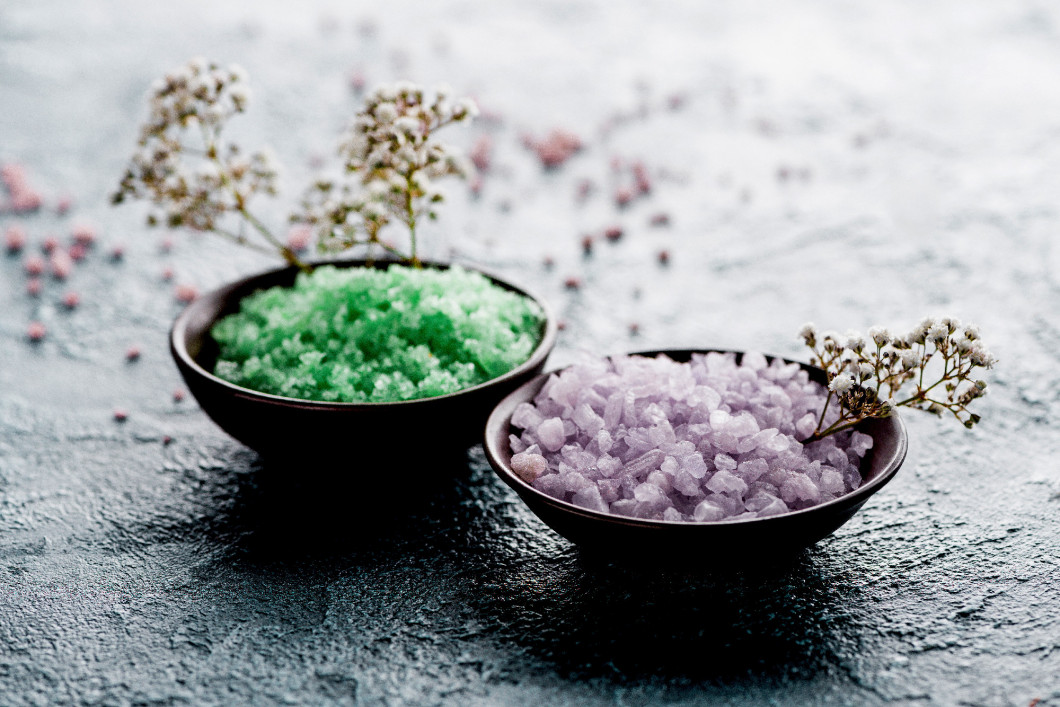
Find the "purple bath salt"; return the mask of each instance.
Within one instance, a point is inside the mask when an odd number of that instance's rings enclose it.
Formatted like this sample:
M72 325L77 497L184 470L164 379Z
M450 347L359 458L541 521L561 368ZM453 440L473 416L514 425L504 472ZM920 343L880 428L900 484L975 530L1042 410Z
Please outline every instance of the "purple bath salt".
M617 515L666 521L709 522L770 516L817 505L850 492L861 484L860 462L873 443L872 436L848 430L808 444L801 443L815 430L828 392L799 366L748 352L738 365L734 354L694 354L689 363L677 363L667 357L617 357L578 364L551 376L531 403L521 403L513 413L511 441L513 472L538 490L579 507ZM834 405L825 416L826 425L839 417Z

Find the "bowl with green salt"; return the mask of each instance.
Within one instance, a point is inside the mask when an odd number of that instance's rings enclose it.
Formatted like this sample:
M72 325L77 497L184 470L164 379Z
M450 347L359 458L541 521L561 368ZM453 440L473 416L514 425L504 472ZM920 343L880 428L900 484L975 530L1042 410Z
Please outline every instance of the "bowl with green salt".
M541 371L556 340L557 323L546 302L511 282L484 271L431 261L416 269L389 261L341 260L315 264L309 273L292 266L254 275L200 296L177 317L170 334L171 352L189 389L205 412L230 435L265 456L294 458L327 456L340 464L369 456L428 459L435 450L470 447L480 436L487 415L499 400Z

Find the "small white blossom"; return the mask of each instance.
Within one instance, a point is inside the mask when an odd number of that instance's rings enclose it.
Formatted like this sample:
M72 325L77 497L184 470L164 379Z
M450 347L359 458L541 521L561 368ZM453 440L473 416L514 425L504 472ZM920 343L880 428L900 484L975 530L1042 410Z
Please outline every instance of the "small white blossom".
M941 344L947 340L949 333L948 329L943 323L939 323L932 326L929 330L927 336L928 340L937 345Z
M873 327L868 330L869 337L880 347L887 345L892 341L892 337L890 333L886 328L878 327Z
M841 395L849 391L853 387L855 382L852 376L845 375L838 375L832 379L829 385L829 389L837 394Z
M815 346L817 333L816 328L813 323L806 323L800 330L798 335L808 346L813 347Z

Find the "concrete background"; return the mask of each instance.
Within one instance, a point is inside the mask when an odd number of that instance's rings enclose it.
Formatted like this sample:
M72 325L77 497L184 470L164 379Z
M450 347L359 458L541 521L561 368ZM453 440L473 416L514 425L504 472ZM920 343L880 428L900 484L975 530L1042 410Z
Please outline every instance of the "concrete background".
M46 202L37 214L0 213L0 231L19 223L29 235L28 253L83 222L98 228L99 244L64 283L45 277L39 297L27 296L22 256L0 256L0 704L607 704L918 703L1014 705L1060 704L1060 473L1057 469L1060 329L1060 12L1040 1L850 4L835 2L571 2L155 3L39 1L0 6L0 163L21 163ZM197 53L247 67L256 99L233 127L248 146L271 143L285 165L284 196L263 214L278 224L359 104L350 79L446 81L478 99L488 118L448 136L465 147L490 134L493 160L477 199L456 183L426 253L491 267L543 292L566 322L552 365L589 353L690 346L753 349L804 359L794 335L806 320L840 331L880 324L904 331L928 313L978 322L999 363L976 430L909 414L910 454L897 478L839 531L782 568L712 569L709 548L690 548L687 571L594 559L547 530L492 473L478 448L438 464L439 487L415 493L401 487L401 455L386 469L407 504L380 526L358 520L375 502L318 468L268 468L172 391L183 387L165 348L178 283L206 289L273 263L207 238L147 230L139 206L112 209L106 203L132 150L149 81ZM557 170L546 171L522 143L557 128L577 134L585 148ZM613 200L639 160L654 188L622 209ZM48 337L35 346L26 339L30 321L44 322ZM60 304L69 289L82 297L74 311ZM615 244L601 237L609 226L624 229ZM74 200L68 214L55 213L62 194Z

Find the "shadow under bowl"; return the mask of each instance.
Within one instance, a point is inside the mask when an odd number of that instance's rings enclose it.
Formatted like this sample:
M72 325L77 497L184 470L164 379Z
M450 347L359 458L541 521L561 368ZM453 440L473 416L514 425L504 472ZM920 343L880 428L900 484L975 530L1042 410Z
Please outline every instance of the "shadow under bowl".
M218 320L239 310L242 298L262 289L292 286L299 269L291 266L247 277L198 297L176 318L170 333L170 351L190 391L206 414L228 434L266 457L295 461L324 459L340 468L363 468L365 462L400 464L427 460L436 452L466 449L480 439L482 427L491 409L502 397L540 373L556 341L557 322L546 302L532 293L493 274L472 267L500 287L534 300L545 314L540 341L527 360L504 375L475 386L449 394L409 401L360 403L326 402L290 398L256 391L230 383L212 373L219 351L209 331ZM393 261L336 260L313 264L343 268L362 267L387 268ZM449 264L424 262L424 268L447 269Z
M858 489L831 501L807 508L767 517L715 522L691 522L638 519L585 509L547 495L523 481L512 470L509 437L513 412L520 403L532 401L551 374L543 374L527 382L502 400L490 415L486 425L484 445L487 458L498 476L517 493L533 513L559 534L581 547L636 560L684 556L697 562L718 560L738 563L789 557L830 534L853 516L869 498L891 480L901 466L907 453L908 437L904 423L898 415L863 422L856 429L873 437L873 445L861 463L863 482ZM679 362L688 362L693 354L717 351L704 349L640 352L630 355L649 356L664 354ZM823 384L826 379L822 369L781 358L785 363L796 363L809 373L811 379ZM718 351L722 353L735 353L739 362L743 352Z

